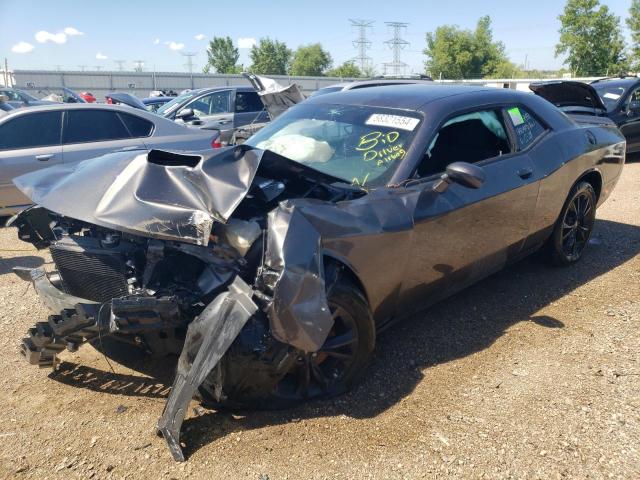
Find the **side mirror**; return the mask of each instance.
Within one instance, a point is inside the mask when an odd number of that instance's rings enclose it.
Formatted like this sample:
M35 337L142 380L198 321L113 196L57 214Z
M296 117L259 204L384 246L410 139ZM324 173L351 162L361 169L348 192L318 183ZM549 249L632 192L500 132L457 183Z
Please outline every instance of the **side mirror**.
M475 165L465 162L455 162L448 165L445 172L434 186L434 190L440 193L444 192L450 184L455 182L465 187L470 188L478 189L484 184L486 177L483 169Z
M187 109L183 109L176 113L176 118L183 119L193 117L195 116L194 113L193 109L189 108L185 108Z

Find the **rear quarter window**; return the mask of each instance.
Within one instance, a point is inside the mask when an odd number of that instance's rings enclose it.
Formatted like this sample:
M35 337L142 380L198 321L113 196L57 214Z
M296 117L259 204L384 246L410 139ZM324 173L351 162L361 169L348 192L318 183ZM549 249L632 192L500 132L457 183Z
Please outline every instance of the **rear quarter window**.
M123 122L126 126L129 131L134 138L146 137L150 136L152 132L154 127L153 123L147 120L137 116L131 114L123 113L118 113Z
M547 131L546 127L542 125L530 111L523 107L519 106L507 108L506 112L516 137L518 151L525 150Z

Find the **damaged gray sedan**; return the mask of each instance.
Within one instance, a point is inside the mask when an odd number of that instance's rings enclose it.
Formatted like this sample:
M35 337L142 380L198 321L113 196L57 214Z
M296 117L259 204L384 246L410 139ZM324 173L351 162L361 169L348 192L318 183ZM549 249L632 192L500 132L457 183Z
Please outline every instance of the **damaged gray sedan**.
M113 154L69 166L59 166L20 177L14 182L36 205L12 219L21 239L50 250L56 271L16 269L17 274L32 282L52 315L36 324L22 342L22 351L32 364L54 367L57 353L109 335L157 355L180 354L174 385L157 429L166 438L175 460L184 460L178 435L189 402L194 395L212 406L279 408L344 392L362 376L374 350L376 333L394 321L418 311L542 247L555 264L568 265L579 260L587 247L597 208L613 190L625 160L625 139L611 122L579 124L542 98L512 91L468 87L409 85L356 90L319 96L296 105L242 145L214 151L184 154L154 150Z

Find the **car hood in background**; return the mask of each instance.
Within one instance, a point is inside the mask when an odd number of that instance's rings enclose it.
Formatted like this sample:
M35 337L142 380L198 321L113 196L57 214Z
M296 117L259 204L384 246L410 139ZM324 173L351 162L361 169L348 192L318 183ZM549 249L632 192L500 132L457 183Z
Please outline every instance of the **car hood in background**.
M244 75L250 82L259 95L272 121L290 107L298 103L302 102L305 98L297 84L292 84L284 87L272 79L258 75L245 73Z
M214 221L226 222L248 192L264 152L247 146L236 146L214 151L210 150L185 154L157 150L114 153L77 163L58 165L26 174L13 179L16 186L35 203L61 215L129 233L166 240L174 240L206 246Z
M606 108L604 104L594 88L590 85L586 83L574 81L552 81L548 82L532 83L529 87L535 94L544 98L555 105L560 108L573 107L589 108L599 110L606 112Z
M105 96L117 102L128 106L146 111L146 106L141 100L134 96L128 93L124 92L111 92Z

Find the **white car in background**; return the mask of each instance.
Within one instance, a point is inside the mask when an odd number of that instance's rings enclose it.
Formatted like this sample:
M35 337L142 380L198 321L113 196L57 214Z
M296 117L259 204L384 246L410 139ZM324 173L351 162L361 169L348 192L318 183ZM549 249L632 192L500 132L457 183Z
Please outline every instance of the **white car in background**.
M53 104L13 110L0 117L0 217L14 214L28 206L31 202L12 183L13 178L29 172L60 164L79 162L113 152L157 148L186 151L213 148L219 138L219 131L189 128L151 113L123 106L87 104Z

